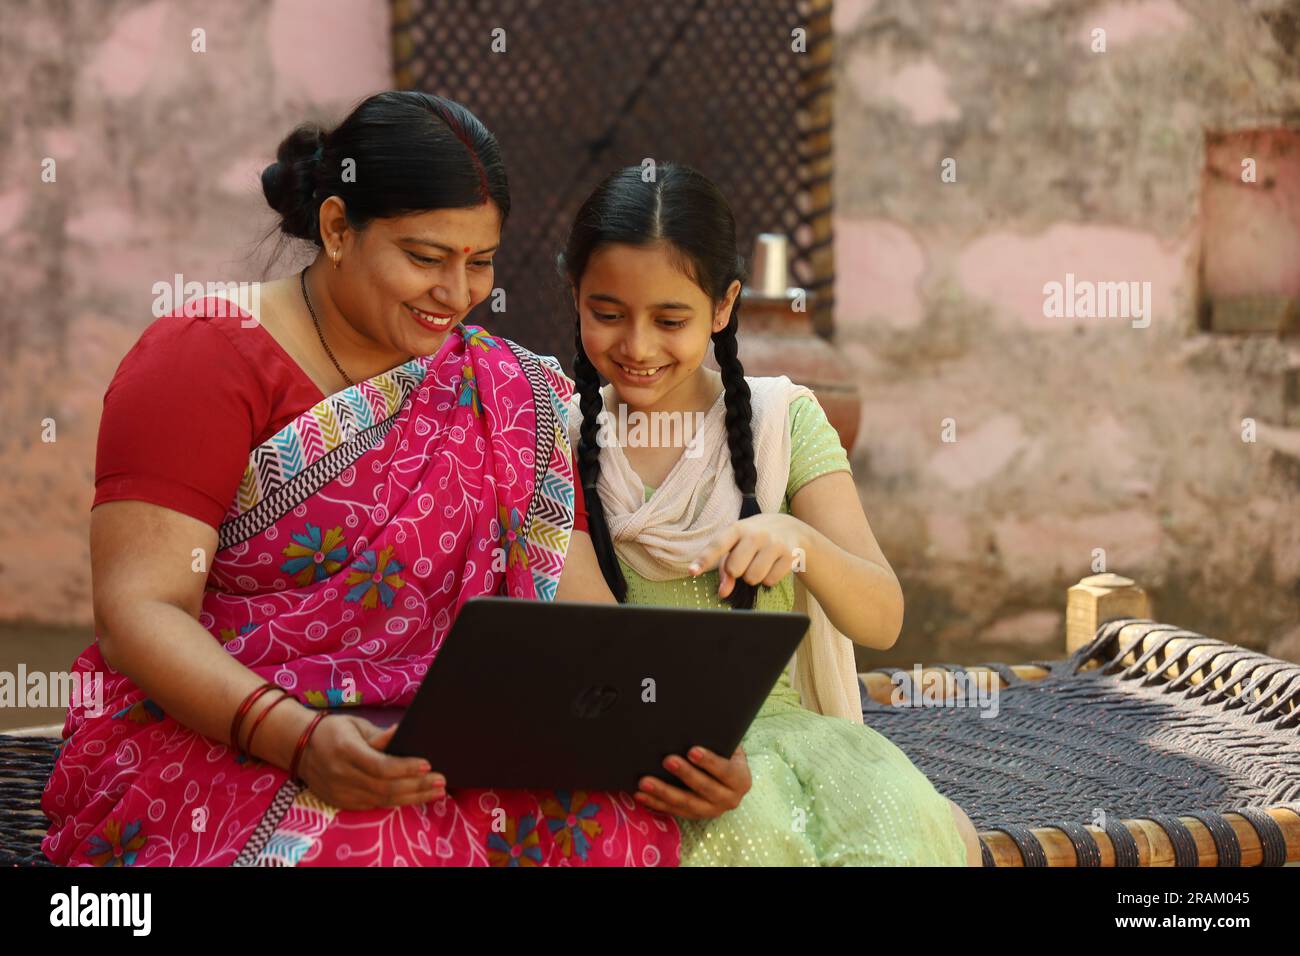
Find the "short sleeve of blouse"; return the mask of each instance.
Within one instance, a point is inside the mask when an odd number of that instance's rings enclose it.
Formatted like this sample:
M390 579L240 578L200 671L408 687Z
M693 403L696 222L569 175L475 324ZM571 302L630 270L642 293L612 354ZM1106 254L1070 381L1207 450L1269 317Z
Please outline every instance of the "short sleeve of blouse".
M243 339L239 317L173 315L156 320L124 357L105 395L97 445L94 505L117 500L143 500L183 513L218 528L237 492L252 448L322 397L296 366L289 366L263 328ZM574 530L587 531L587 515L581 487L574 487Z
M815 397L803 396L790 404L791 459L789 480L786 491L787 498L791 498L808 482L822 475L837 471L851 471L848 456L841 443L838 434L827 418L824 411Z
M155 321L123 359L105 395L97 443L94 505L117 500L144 500L181 512L218 527L238 489L258 422L270 404L256 373L224 332L205 317L168 316Z
M573 531L589 532L588 521L583 490L575 468L574 493L574 522Z

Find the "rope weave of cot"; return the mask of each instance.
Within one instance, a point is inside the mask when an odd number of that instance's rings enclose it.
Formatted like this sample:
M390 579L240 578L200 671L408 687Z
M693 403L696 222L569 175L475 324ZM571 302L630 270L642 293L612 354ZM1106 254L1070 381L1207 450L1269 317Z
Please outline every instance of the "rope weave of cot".
M1242 846L1225 813L1239 814L1258 832L1265 867L1287 862L1284 830L1263 809L1281 807L1300 814L1300 666L1179 628L1143 619L1124 618L1102 624L1092 641L1064 660L1033 662L1050 673L1041 679L1024 679L1004 664L986 663L1006 684L995 692L996 714L982 718L979 699L962 697L967 668L945 664L925 666L950 673L958 695L926 707L884 704L863 693L864 721L902 749L943 795L962 806L978 830L1004 832L1018 848L1025 866L1049 866L1049 854L1032 830L1053 827L1070 839L1078 866L1100 866L1101 850L1086 824L1101 828L1110 838L1117 866L1139 866L1139 847L1121 819L1149 820L1168 835L1178 867L1200 863L1195 837L1179 816L1198 820L1208 829L1219 866L1241 866ZM994 866L994 854L981 838L983 863ZM878 668L897 683L906 669Z
M1242 816L1259 835L1263 866L1282 866L1287 860L1283 829L1262 808L1283 807L1300 815L1300 666L1149 620L1123 619L1101 625L1094 640L1064 661L1036 662L1050 673L1040 680L1024 680L1003 663L985 664L1008 684L998 692L998 716L984 720L972 706L902 707L880 704L863 693L864 720L906 752L939 791L963 807L978 829L1002 831L1015 843L1026 866L1048 866L1048 854L1032 829L1050 827L1064 833L1074 848L1077 866L1100 866L1100 846L1084 824L1098 825L1110 838L1117 866L1139 866L1139 846L1121 819L1148 819L1168 834L1179 867L1199 864L1195 841L1179 815L1200 821L1209 830L1219 866L1240 866L1241 845L1225 813ZM38 847L47 825L38 804L61 741L55 738L0 735L0 865L49 865ZM1211 652L1191 670L1186 665L1192 649L1209 647ZM994 866L994 854L981 838L983 864ZM969 672L958 665L937 665L958 676ZM1191 638L1187 645L1171 651L1170 640ZM1135 662L1121 663L1132 652Z

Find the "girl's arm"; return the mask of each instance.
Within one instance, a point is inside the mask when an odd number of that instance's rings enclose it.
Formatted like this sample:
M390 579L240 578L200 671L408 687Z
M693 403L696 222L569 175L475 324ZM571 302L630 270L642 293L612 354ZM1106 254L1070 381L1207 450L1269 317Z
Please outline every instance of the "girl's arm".
M721 531L691 566L695 575L718 566L720 573L719 596L729 596L737 579L772 587L793 570L803 573L803 582L828 615L832 625L856 643L876 649L892 648L902 628L903 593L867 522L850 471L836 471L819 476L803 485L791 500L791 514L765 513L738 521Z
M863 647L886 650L894 645L901 630L904 611L904 597L897 578L879 546L865 516L851 472L841 471L822 475L803 485L791 500L792 519L803 527L797 528L804 557L803 583L817 600L836 629Z

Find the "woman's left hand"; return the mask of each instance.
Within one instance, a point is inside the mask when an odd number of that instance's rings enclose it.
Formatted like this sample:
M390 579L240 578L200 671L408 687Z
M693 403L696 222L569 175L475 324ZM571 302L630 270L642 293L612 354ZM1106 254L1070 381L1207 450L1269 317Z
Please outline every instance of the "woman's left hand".
M733 590L736 580L741 579L752 585L775 586L793 569L797 555L804 547L806 525L791 515L782 513L763 513L737 521L720 531L691 564L689 570L693 576L718 567L720 575L719 597L726 598Z
M753 784L746 756L739 745L729 761L702 747L691 747L689 761L673 754L665 758L663 765L691 789L684 790L651 776L643 777L635 799L651 809L692 820L713 819L737 807Z

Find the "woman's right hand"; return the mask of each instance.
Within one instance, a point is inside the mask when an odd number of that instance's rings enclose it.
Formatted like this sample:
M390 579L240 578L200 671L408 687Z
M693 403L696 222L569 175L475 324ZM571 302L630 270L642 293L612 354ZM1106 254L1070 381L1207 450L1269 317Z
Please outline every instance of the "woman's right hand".
M364 718L343 714L333 714L320 722L312 733L299 765L299 774L316 796L339 809L367 809L425 803L446 796L446 781L442 775L432 771L427 762L420 758L397 757L383 752L397 727L381 728Z

